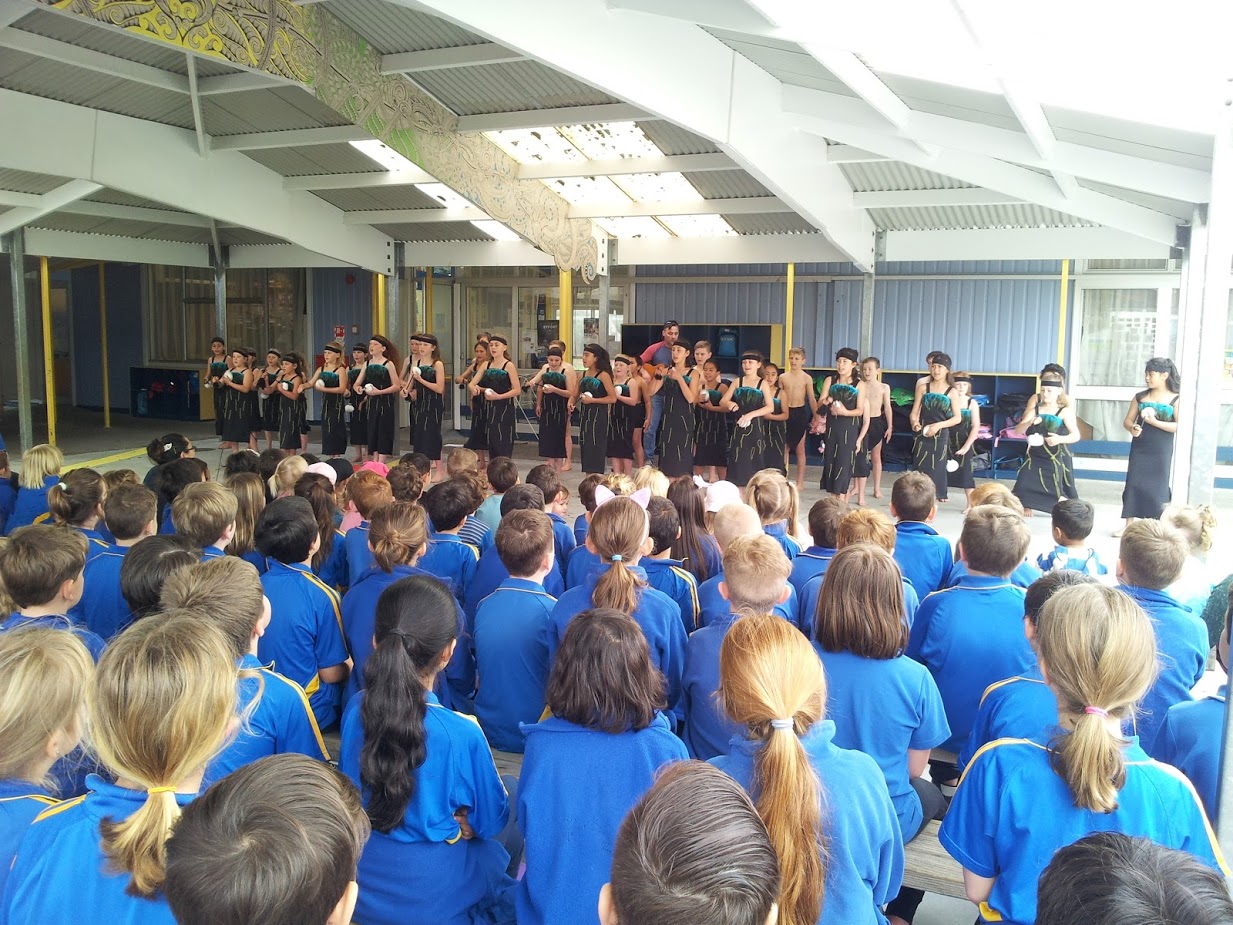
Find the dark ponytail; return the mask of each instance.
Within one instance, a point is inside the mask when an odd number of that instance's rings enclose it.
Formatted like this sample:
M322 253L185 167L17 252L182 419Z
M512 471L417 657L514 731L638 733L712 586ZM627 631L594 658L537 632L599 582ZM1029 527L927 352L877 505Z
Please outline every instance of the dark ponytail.
M147 446L147 454L154 465L162 465L179 458L190 449L190 443L184 435L177 433L168 433L151 441Z
M444 584L431 576L417 575L394 582L381 595L376 606L374 635L375 646L364 669L365 691L361 709L364 737L360 763L362 785L370 794L367 811L374 829L387 834L401 823L416 786L415 772L426 760L425 722L428 687L425 682L455 637L458 629L455 600Z

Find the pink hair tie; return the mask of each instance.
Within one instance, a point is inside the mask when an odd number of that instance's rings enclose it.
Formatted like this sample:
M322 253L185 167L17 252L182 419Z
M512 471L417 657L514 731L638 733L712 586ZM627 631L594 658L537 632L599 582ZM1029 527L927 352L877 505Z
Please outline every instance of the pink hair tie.
M1090 706L1086 706L1084 709L1085 714L1099 716L1103 718L1108 718L1109 714L1107 710L1098 707Z

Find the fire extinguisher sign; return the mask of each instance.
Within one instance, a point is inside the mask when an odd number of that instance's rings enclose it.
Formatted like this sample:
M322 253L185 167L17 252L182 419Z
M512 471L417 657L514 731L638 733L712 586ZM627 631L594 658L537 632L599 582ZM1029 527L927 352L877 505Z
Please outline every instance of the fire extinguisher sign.
M345 326L340 324L335 324L333 327L333 336L336 340L340 340L345 337Z

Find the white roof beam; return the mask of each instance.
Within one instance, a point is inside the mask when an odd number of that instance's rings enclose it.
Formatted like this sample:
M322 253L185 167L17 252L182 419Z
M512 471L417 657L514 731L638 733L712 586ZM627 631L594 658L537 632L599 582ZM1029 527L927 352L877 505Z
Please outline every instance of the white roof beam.
M888 160L888 158L848 145L840 144L828 145L827 152L827 161L834 164L878 162Z
M349 267L347 263L310 251L297 245L281 244L233 245L228 246L228 268L242 269L249 268L259 269L295 267Z
M0 190L0 206L5 207L37 207L40 201L40 195L6 190Z
M624 103L602 104L463 116L459 118L457 128L458 132L478 132L619 121L638 121L654 118L639 107Z
M0 29L6 28L36 9L24 0L0 0Z
M712 238L618 239L615 263L626 265L649 264L726 264L804 262L840 262L846 260L846 256L821 234L731 236ZM653 277L638 282L654 283Z
M174 266L210 267L210 261L206 245L35 228L27 228L24 233L26 254L33 256L40 256L129 263L133 262Z
M736 215L776 213L792 213L793 209L776 197L747 197L734 199L703 199L680 202L638 202L586 204L573 206L570 211L570 218L609 218L655 216Z
M778 34L779 30L764 17L742 0L673 0L669 4L659 0L607 0L607 9L616 12L624 11L648 14L693 24L753 35L768 36Z
M214 151L241 151L340 143L371 139L372 135L357 125L342 126L307 129L250 133L211 137L210 148Z
M1169 258L1171 250L1168 245L1108 228L1069 227L1065 228L977 229L885 231L885 259L889 261L975 260L1136 259Z
M531 180L582 177L619 176L673 172L703 172L740 169L727 154L717 153L666 156L660 157L636 157L563 163L539 163L523 165L519 171L518 179Z
M555 266L555 260L526 241L484 241L443 243L410 241L405 243L405 260L407 266Z
M350 225L401 224L407 223L422 224L436 224L450 222L466 222L491 218L483 211L473 206L453 209L440 209L434 208L351 211L344 213L344 223Z
M211 219L206 217L185 212L115 204L82 199L63 206L57 212L102 218L135 221L200 228L209 228Z
M0 31L0 47L29 54L100 73L108 77L126 79L161 89L189 94L189 85L186 77L160 69L17 29L10 28Z
M197 88L198 96L207 96L252 90L269 89L287 86L300 86L263 73L251 72L241 72L198 79Z
M0 215L0 234L4 234L33 223L45 216L59 210L66 205L97 192L103 188L100 184L80 179L76 179L39 196L38 205L15 207Z
M940 189L855 192L853 196L854 205L861 208L916 208L972 206L1022 203L1020 198L980 188L962 188L958 189Z
M495 43L482 43L473 45L382 55L380 69L382 74L412 73L471 66L517 62L526 59L521 55Z
M417 167L409 167L401 170L387 171L376 170L370 172L288 177L283 180L283 188L287 190L329 190L375 188L391 186L405 186L438 182L429 173Z

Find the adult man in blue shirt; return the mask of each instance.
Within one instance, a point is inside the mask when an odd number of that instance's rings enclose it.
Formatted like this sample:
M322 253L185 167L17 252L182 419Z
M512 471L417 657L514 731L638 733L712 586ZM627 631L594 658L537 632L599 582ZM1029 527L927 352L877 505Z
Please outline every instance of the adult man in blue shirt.
M643 364L651 364L660 368L654 377L644 370L642 374L648 384L655 378L662 378L663 372L672 365L672 347L679 338L679 324L674 320L667 320L663 326L661 341L650 346L640 354L640 359ZM645 457L649 462L655 454L657 437L663 406L663 395L661 391L651 397L651 411L650 418L644 429L643 440Z

